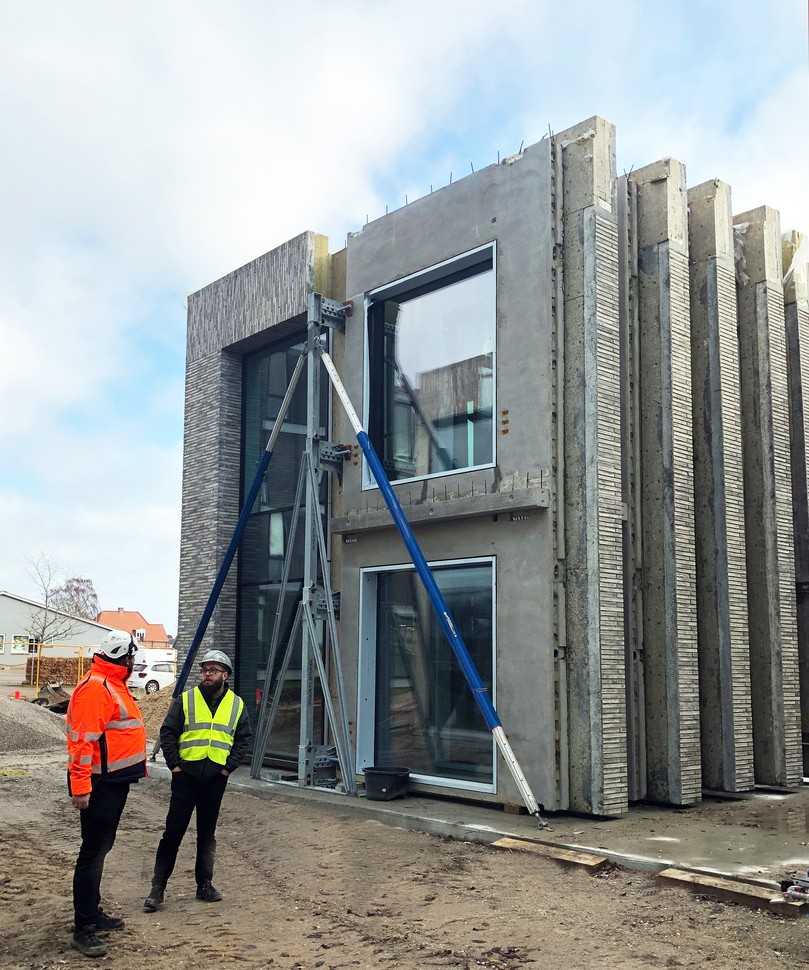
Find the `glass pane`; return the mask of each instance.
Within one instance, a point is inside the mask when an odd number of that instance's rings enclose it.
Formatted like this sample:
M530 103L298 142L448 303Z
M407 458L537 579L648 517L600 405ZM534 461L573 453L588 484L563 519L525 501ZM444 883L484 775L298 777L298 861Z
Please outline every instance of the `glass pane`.
M414 570L379 573L377 584L376 704L375 759L376 766L401 766L423 775L491 784L493 780L493 754L491 737L458 664L438 624L430 602ZM436 568L434 575L485 685L491 690L492 672L492 572L489 564Z
M277 585L262 587L242 587L240 594L239 692L247 704L254 728L257 710L266 684L267 665L280 590ZM280 705L268 747L267 754L283 760L297 761L300 722L301 636L300 629L296 636L286 678L283 685ZM277 651L271 681L274 686L282 664L302 586L298 583L289 585L282 618ZM314 731L316 740L322 738L323 722L322 694L318 687L315 692L314 709Z
M280 347L260 351L246 358L243 371L243 494L247 491L252 483L257 463L266 444L303 344L299 335L286 341ZM300 459L305 446L307 380L304 368L275 446L271 466L263 482L256 504L256 511L292 505ZM321 368L321 408L320 423L325 433L328 417L329 383L325 368Z
M306 374L304 370L274 449L272 461L247 524L240 547L239 562L239 622L237 652L237 687L254 718L265 685L267 664L282 572L292 524L292 506L306 438ZM243 490L249 489L257 462L266 443L303 345L300 334L246 357L243 370L243 433L242 450ZM288 673L282 688L281 704L269 747L273 758L296 762L299 741L301 658L300 637L298 633ZM301 509L290 568L290 582L282 622L279 651L276 658L274 676L279 671L295 610L300 597L304 565L304 513ZM316 685L314 708L314 739L318 743L323 733L323 695ZM323 369L320 423L325 432L328 420L329 381ZM328 488L325 475L320 498L325 510Z
M370 312L371 396L370 428L390 478L394 480L491 463L493 459L493 383L495 335L495 274L491 268L425 293L420 291L378 304Z

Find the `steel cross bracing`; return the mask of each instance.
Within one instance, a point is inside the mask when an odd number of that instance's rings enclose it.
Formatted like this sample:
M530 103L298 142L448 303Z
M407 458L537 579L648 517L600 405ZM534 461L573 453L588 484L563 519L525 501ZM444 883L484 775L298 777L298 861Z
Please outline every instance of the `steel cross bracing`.
M323 326L338 325L343 321L342 306L313 294L309 302L306 348L302 355L307 361L307 426L305 447L300 466L269 653L266 663L264 689L259 710L251 769L251 776L259 778L279 706L284 684L297 637L301 633L300 723L298 753L298 785L308 787L318 783L316 768L327 765L333 750L339 765L343 790L353 794L357 791L350 743L342 666L330 574L330 565L322 519L323 510L320 503L320 487L325 470L341 471L344 448L322 440L320 427L321 397L320 350ZM277 658L301 503L304 509L304 572L302 588L280 667L273 686L273 674ZM327 727L334 744L332 749L315 738L314 697L316 678L320 681ZM333 678L336 698L332 697L329 672ZM279 412L273 431L286 416Z

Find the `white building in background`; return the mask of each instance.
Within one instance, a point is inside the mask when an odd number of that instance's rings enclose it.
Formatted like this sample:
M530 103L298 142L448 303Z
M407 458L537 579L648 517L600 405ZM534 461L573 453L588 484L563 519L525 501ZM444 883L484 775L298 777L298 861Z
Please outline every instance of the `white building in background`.
M46 609L45 605L0 589L0 685L18 686L24 683L27 657L36 650L31 632L37 625L42 626L41 618ZM60 621L52 624L54 635L47 638L44 648L44 655L50 657L88 657L112 627L65 613L48 607L47 613Z

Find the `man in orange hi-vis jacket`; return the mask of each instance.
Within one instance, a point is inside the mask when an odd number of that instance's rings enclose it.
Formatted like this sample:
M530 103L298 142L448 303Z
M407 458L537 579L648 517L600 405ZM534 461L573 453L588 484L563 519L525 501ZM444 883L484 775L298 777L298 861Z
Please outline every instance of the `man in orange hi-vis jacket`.
M71 697L66 716L68 756L68 788L74 807L80 811L82 840L73 879L74 925L73 946L85 955L94 957L106 954L106 946L96 932L123 928L123 920L105 913L100 907L100 887L105 857L112 847L130 786L146 774L146 738L142 715L126 683L132 671L136 647L129 634L113 629L97 648L89 673L79 682Z

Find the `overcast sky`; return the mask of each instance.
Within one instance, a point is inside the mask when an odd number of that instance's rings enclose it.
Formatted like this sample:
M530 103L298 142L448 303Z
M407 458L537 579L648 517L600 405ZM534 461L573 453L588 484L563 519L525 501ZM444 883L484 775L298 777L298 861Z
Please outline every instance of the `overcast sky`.
M176 631L184 355L185 295L307 228L328 233L333 251L341 247L347 231L425 192L519 147L598 113L617 124L619 171L670 155L686 161L690 185L717 176L731 183L736 211L766 203L782 210L782 228L809 228L806 2L730 0L659 5L637 2L475 2L263 2L7 3L0 4L0 355L0 588L35 595L25 563L45 552L68 574L92 577L104 609L125 605Z

